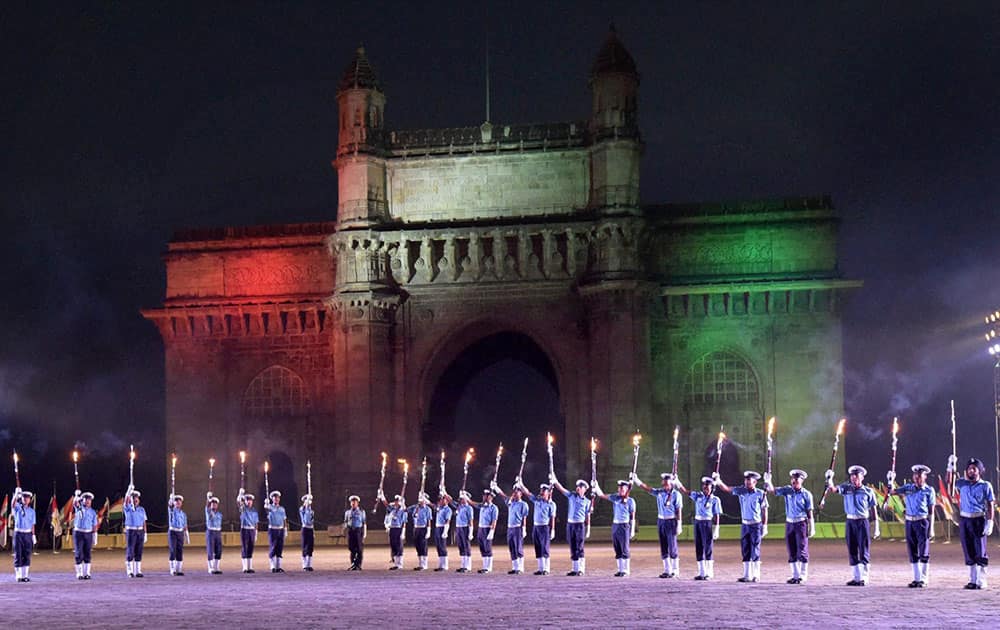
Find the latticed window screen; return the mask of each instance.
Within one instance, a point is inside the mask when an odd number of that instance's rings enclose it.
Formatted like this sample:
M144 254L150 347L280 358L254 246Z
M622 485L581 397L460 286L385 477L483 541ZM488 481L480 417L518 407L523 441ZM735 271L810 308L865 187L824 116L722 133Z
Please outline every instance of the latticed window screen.
M292 370L279 366L271 366L256 376L245 391L243 399L244 414L257 417L297 416L306 414L309 408L309 397L303 379Z
M703 404L743 401L757 402L759 395L756 377L747 362L738 356L727 352L714 352L704 356L693 365L688 375L685 385L685 398L688 403Z

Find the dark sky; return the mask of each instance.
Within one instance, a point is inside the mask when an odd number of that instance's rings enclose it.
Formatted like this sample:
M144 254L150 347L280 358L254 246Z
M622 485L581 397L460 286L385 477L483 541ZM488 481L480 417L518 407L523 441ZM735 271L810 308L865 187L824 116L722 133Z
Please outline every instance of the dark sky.
M483 4L308 3L151 6L146 3L4 3L0 8L1 73L0 238L0 447L24 449L31 483L45 486L53 476L39 457L62 457L76 439L119 457L129 440L162 453L162 353L158 334L137 312L160 301L165 283L160 255L174 228L334 219L336 180L329 164L336 142L335 82L362 41L386 86L390 128L478 125L484 117L484 40L490 34L494 122L581 120L589 114L588 69L613 18L641 73L640 120L645 142L642 193L647 203L831 194L843 217L841 257L844 275L867 281L845 310L846 399L853 426L847 444L860 453L870 448L879 471L885 442L869 443L895 411L904 417L901 461L927 457L939 469L946 455L947 400L954 396L960 409L959 451L993 460L991 364L981 342L982 315L1000 305L996 240L1000 234L1000 81L1000 7L997 3L839 2L790 9L788 3L658 3L510 2ZM145 460L146 474L161 473L161 462ZM0 484L10 486L10 471L2 466Z

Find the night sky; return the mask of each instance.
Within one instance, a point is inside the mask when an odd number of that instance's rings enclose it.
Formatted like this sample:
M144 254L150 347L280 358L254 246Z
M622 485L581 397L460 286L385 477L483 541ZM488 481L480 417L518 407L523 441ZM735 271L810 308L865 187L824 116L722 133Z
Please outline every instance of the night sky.
M86 443L93 481L124 479L127 443L141 448L139 472L147 485L163 480L162 349L158 333L138 312L160 302L165 287L161 254L173 230L185 227L328 220L335 218L336 81L361 42L385 85L390 129L475 125L483 122L485 40L489 34L494 123L582 120L589 115L588 70L612 19L642 74L639 113L645 147L642 190L644 202L681 202L830 194L843 217L840 260L845 277L865 279L844 313L848 449L881 474L887 464L887 428L893 413L902 416L901 465L923 459L940 470L948 452L948 398L959 405L959 457L977 454L993 466L992 370L982 339L983 315L1000 306L1000 269L996 253L1000 227L1000 3L839 3L790 9L787 3L692 3L680 8L658 3L511 2L483 4L277 3L155 7L144 3L5 3L0 8L3 97L0 101L0 269L0 449L24 451L26 482L47 498L56 476L64 497L71 485L67 453L78 440ZM12 472L0 465L0 488L13 486ZM95 462L115 462L99 475ZM816 472L823 463L801 463Z

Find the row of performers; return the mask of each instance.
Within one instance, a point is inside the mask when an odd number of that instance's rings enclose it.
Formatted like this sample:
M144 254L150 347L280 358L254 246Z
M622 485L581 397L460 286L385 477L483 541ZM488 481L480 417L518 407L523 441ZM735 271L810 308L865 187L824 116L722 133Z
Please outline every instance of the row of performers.
M775 487L770 477L753 471L745 471L742 486L730 487L715 474L701 478L700 490L689 491L675 475L663 473L660 487L652 488L636 476L618 482L616 494L606 494L596 482L577 481L572 490L563 486L554 474L534 494L517 478L509 496L494 481L477 502L463 489L455 502L443 487L434 510L426 493L421 492L417 504L409 507L399 494L390 502L380 489L377 500L385 505L393 570L403 570L403 541L406 525L411 522L419 572L428 568L428 551L432 534L438 558L437 571L448 571L448 539L453 517L461 565L456 571L464 573L472 571L472 541L478 542L483 574L493 572L493 539L499 519L498 496L507 509L507 545L511 561L510 575L524 573L524 543L530 514L538 576L550 573L550 542L555 536L556 505L553 491L567 498L567 537L572 565L569 577L586 574L585 543L590 534L590 516L597 498L611 502L613 510L612 539L617 565L616 578L630 575L630 543L636 533L636 504L630 493L635 485L655 497L658 513L658 531L664 578L680 578L677 540L682 530L682 500L685 495L694 502L694 537L697 571L694 580L711 580L714 574L713 543L718 537L722 505L715 489L738 496L741 512L742 583L760 581L761 541L767 534L767 494L781 496L785 503L785 534L790 572L788 584L803 584L808 580L809 538L815 534L814 497L802 484L808 473L794 468L787 485ZM995 496L992 485L983 479L983 461L972 457L955 483L959 496L960 538L969 574L967 589L984 589L987 584L987 537L992 534ZM851 465L847 482L834 484L834 470L825 471L826 492L842 494L846 516L846 540L852 576L848 586L865 586L869 583L870 541L880 536L876 493L864 484L866 468ZM893 471L886 476L893 493L902 497L905 505L906 541L914 578L908 586L921 589L929 584L930 542L933 538L935 491L926 481L931 468L920 464L912 466L912 481L896 487ZM81 580L91 579L91 551L97 540L97 520L92 493L77 491L74 503L74 537L76 577ZM13 505L15 578L20 582L28 582L36 520L29 492L16 488ZM139 491L129 485L124 498L127 576L142 578L142 555L147 536L146 518ZM170 575L183 576L184 544L190 542L183 496L173 494L168 502ZM277 489L265 499L270 570L280 574L288 520ZM350 552L350 570L359 571L362 567L368 518L358 496L352 496L343 524ZM242 572L253 573L253 555L259 527L254 495L240 489L237 500L241 525ZM205 506L208 573L221 575L222 519L218 497L208 493ZM302 569L311 572L314 543L313 496L303 495L298 513L302 524ZM956 476L957 460L953 454L947 462L948 484Z

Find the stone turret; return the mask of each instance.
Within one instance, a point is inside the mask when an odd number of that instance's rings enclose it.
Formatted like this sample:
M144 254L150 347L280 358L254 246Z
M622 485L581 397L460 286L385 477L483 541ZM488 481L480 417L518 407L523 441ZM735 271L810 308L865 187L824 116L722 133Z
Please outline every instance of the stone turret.
M591 150L591 179L590 206L615 213L626 212L638 214L639 194L639 167L642 148L638 126L637 103L639 76L635 62L620 40L613 24L592 66L589 82L593 97L590 131L593 142Z
M385 129L384 124L385 96L380 82L363 48L359 47L338 84L337 99L339 114L339 132L337 158L334 164L338 174L338 223L343 227L365 227L383 220L387 217L386 195L386 174L384 156Z

